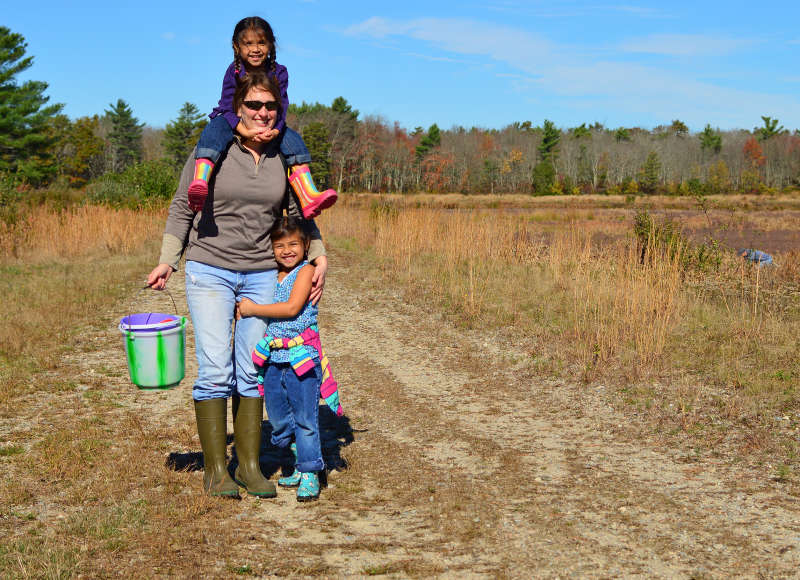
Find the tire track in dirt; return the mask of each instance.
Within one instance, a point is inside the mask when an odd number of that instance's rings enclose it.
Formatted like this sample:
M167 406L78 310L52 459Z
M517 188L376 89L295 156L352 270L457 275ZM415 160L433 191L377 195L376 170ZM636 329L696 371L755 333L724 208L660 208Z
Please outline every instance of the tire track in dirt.
M325 300L326 343L347 392L358 389L370 423L399 445L419 454L420 459L470 479L490 512L491 529L481 532L481 542L503 561L516 563L505 571L536 568L553 574L674 576L731 574L793 576L800 565L800 516L797 501L761 473L711 460L687 462L687 451L659 449L657 442L632 438L626 428L627 419L586 387L539 379L521 365L511 366L505 360L502 335L487 337L458 330L432 315L402 304L392 292L376 292L359 281L360 273L341 269L332 274L331 290ZM358 368L372 368L368 373L353 372ZM356 446L370 445L365 436Z

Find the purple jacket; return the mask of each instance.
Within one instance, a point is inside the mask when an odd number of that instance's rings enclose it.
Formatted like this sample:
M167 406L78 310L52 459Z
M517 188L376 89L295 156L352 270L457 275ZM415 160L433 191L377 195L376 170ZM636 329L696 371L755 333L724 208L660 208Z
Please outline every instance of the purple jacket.
M234 63L231 63L225 73L223 80L221 97L217 106L209 116L212 119L220 115L224 116L234 131L239 122L239 118L233 110L233 99L237 83L237 78L234 67ZM285 126L285 121L286 115L289 105L287 90L288 84L288 70L282 65L275 62L275 69L274 73L269 73L278 83L281 93L280 98L282 107L274 128L281 132ZM243 66L238 77L244 76Z

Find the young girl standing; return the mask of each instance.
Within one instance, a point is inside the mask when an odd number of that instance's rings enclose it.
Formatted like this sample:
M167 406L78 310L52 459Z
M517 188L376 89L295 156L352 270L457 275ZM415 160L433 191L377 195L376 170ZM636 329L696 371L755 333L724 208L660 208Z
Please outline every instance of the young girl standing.
M333 189L318 192L311 177L308 165L312 159L301 135L284 125L289 105L287 90L288 84L288 70L275 61L275 39L271 26L261 17L249 17L241 20L235 27L232 39L234 59L224 75L220 102L210 115L211 120L202 132L196 150L195 175L188 191L189 204L193 211L201 211L207 198L209 181L221 154L233 138L234 129L244 138L265 142L279 137L281 150L289 167L289 180L301 206L303 215L307 220L315 217L324 209L334 204L338 196ZM278 120L272 130L260 132L246 129L233 110L233 96L239 79L253 70L263 70L278 82L281 93L281 103Z
M318 472L325 468L321 452L318 417L320 394L336 415L343 415L336 383L333 378L319 339L317 320L318 309L309 300L314 269L306 260L309 238L298 222L288 217L283 217L270 232L273 249L278 268L278 279L273 304L257 304L244 297L236 306L236 318L255 316L270 319L264 337L253 351L253 361L260 368L259 379L263 386L265 404L272 429L271 443L281 448L290 447L297 461L292 476L280 478L277 483L284 487L297 487L297 501L317 500L320 492Z

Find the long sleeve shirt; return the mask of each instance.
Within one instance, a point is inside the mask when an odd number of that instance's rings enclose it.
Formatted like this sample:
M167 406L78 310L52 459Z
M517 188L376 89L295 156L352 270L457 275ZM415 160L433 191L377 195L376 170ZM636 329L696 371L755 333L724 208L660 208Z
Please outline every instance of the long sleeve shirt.
M275 146L266 147L257 164L251 152L244 147L237 135L230 145L225 155L217 165L215 177L210 184L209 197L202 212L196 214L188 207L188 188L194 176L194 153L190 156L182 172L178 188L170 206L162 243L160 263L165 263L177 269L181 254L185 251L186 259L236 271L250 271L277 268L269 233L285 208L288 214L300 220L311 237L308 259L312 261L325 253L319 230L313 221L304 219L293 195L287 195L287 181L284 163Z

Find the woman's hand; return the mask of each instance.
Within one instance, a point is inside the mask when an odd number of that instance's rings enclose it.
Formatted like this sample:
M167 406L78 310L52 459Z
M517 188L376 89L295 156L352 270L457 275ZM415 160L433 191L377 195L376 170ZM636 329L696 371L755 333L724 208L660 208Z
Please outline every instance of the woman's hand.
M315 267L315 271L312 280L312 288L309 297L312 304L316 306L322 295L325 283L326 274L328 267L327 257L323 255L316 258L313 263Z
M244 317L248 317L253 315L253 307L256 304L251 300L245 297L241 299L241 301L237 302L235 309L235 315L236 321Z
M268 142L272 140L279 135L279 131L272 129L266 129L257 134L253 139L254 141L259 142Z
M152 289L157 290L163 290L166 286L167 282L174 271L170 265L162 263L155 267L148 276L146 284Z
M236 129L240 136L247 140L261 140L257 139L261 134L264 130L257 128L249 129L240 121L237 126Z

